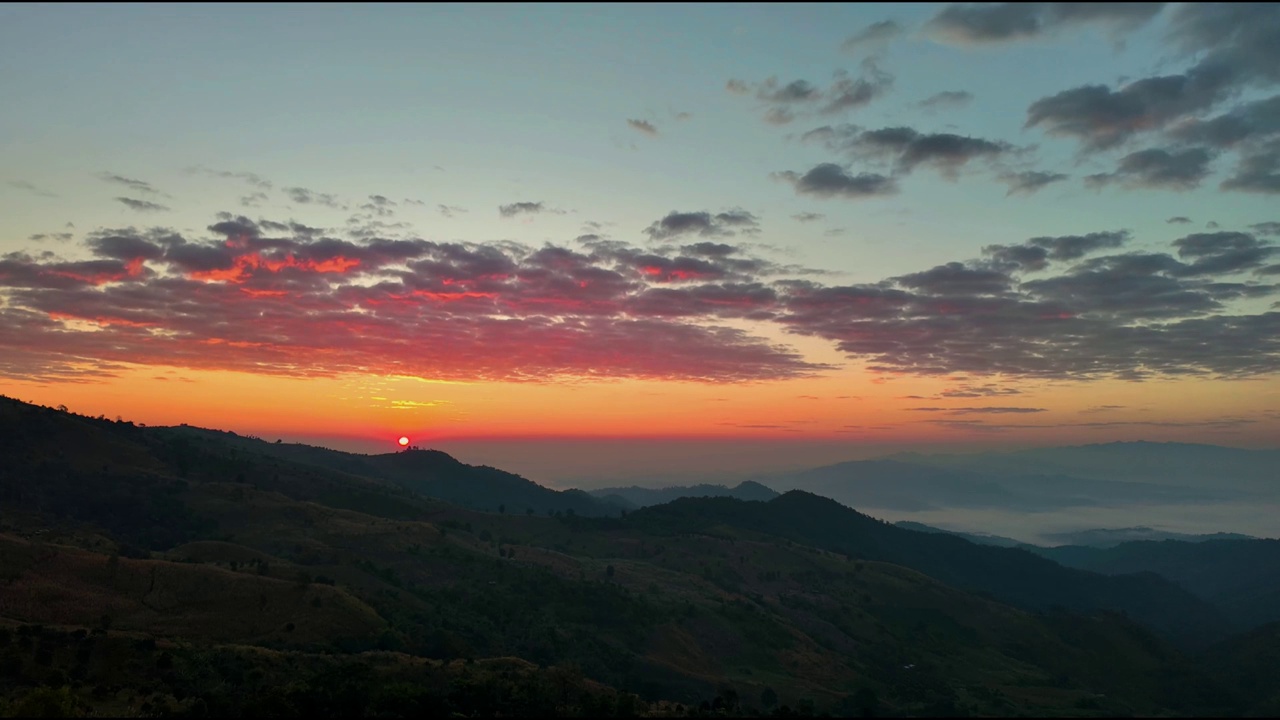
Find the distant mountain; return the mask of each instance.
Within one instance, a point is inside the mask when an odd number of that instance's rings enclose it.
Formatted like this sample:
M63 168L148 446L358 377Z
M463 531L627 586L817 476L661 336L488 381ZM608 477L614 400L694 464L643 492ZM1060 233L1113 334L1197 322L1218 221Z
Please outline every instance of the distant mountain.
M883 459L847 462L796 472L764 476L757 479L780 491L798 489L828 497L850 506L909 512L916 512L949 508L998 509L1022 512L1038 512L1074 508L1137 504L1198 504L1242 499L1249 496L1242 491L1188 487L1153 483L1091 479L1044 472L1034 466L1025 466L1019 474L988 471L980 466L971 467Z
M1280 620L1280 540L1201 539L1192 542L1172 540L1128 542L1104 548L1073 546L1031 548L1034 552L1066 566L1111 575L1144 572L1155 573L1175 583L1220 608L1228 621L1242 629Z
M625 508L579 490L557 491L540 485L520 476L490 467L467 465L440 451L413 448L394 453L375 455L364 455L299 444L271 443L226 432L183 426L171 428L155 428L157 432L175 437L205 436L217 438L234 446L265 455L362 476L386 480L425 496L443 500L477 510L514 513L572 513L589 516L616 515Z
M1226 634L1228 624L1216 609L1175 584L1151 573L1107 577L1069 568L1019 548L1006 548L975 544L948 534L914 532L867 516L830 499L799 491L790 491L767 503L737 501L730 498L688 498L639 510L629 516L632 521L673 532L729 528L741 533L765 533L859 558L905 566L967 591L986 593L999 600L1029 609L1044 610L1059 607L1075 610L1096 609L1122 611L1167 636L1190 645L1202 645Z
M734 487L730 488L723 485L709 484L670 487L657 489L634 486L596 489L589 492L595 497L616 502L621 500L631 507L638 508L665 503L684 497L731 497L742 500L755 501L767 501L777 497L779 493L759 483L752 481L745 481Z
M1127 542L1174 540L1186 542L1202 542L1212 540L1250 540L1257 539L1244 534L1223 532L1206 534L1191 534L1166 531L1141 526L1137 527L1116 529L1096 529L1068 532L1041 534L1045 539L1058 544L1102 548L1110 548Z
M1001 547L1023 547L1027 544L1014 539L1001 536L981 533L971 533L941 529L921 523L912 521L898 521L893 524L898 527L919 532L954 535L965 539L977 544Z
M1078 446L1030 449L1011 452L939 455L905 453L889 456L887 460L995 475L1058 474L1085 479L1165 483L1212 490L1220 488L1276 494L1280 492L1280 477L1274 468L1280 467L1280 449L1249 450L1202 444L1137 442L1117 442Z

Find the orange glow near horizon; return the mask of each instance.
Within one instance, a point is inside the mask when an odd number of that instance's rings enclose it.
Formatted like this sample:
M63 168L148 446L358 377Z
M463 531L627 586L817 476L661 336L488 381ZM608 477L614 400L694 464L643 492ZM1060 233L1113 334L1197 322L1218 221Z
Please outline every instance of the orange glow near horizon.
M1273 446L1280 420L1273 410L1280 399L1280 383L1270 380L1206 383L1193 380L1075 383L1021 382L1015 395L959 397L956 389L985 382L981 380L877 374L852 369L822 377L765 383L722 384L623 380L558 383L457 383L372 375L298 378L232 372L133 366L113 378L72 382L5 382L0 393L47 406L67 405L73 412L123 418L151 425L189 424L272 438L343 438L375 445L388 438L430 437L432 443L531 439L757 440L859 444L930 444L945 443L1057 445L1124 440L1186 441L1245 446Z

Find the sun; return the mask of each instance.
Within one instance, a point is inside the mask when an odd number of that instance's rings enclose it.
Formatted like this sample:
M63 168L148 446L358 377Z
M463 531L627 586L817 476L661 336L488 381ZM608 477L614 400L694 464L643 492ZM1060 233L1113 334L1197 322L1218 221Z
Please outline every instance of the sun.
M402 436L397 441L399 445L403 447L407 447L410 441L408 437Z

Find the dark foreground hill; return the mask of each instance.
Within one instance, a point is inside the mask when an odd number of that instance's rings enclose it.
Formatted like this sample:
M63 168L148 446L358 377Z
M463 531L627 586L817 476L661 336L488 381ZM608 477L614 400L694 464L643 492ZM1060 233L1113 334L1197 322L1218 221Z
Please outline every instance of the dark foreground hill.
M1262 539L1234 540L1218 539L1192 542L1175 540L1127 542L1108 548L1065 546L1050 548L1033 548L1034 552L1066 566L1111 575L1145 572L1158 574L1222 609L1224 617L1240 629L1252 628L1265 623L1280 622L1280 540Z
M972 544L914 545L909 530L882 537L883 524L821 499L791 493L767 503L719 499L685 500L616 517L514 512L510 498L487 498L508 512L483 512L426 496L397 471L291 460L254 441L82 417L2 399L0 405L0 714L364 716L504 715L877 714L902 715L1188 715L1244 712L1275 694L1273 684L1233 685L1144 627L1167 613L1190 612L1189 626L1213 625L1212 613L1178 595L1150 597L1156 578L1108 578L1045 563L1044 577L1084 585L1085 590L1060 589L1081 611L978 593L955 577L942 581L907 565L918 560L938 575L972 556ZM1031 568L1021 556L1003 566L989 555L988 576ZM1129 616L1101 609L1120 596ZM896 557L888 546L901 541L915 549Z

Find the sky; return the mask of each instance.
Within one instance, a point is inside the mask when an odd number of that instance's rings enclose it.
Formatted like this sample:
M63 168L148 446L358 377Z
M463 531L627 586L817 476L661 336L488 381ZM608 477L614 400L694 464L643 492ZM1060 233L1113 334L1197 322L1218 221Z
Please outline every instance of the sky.
M702 477L814 465L908 449L1007 448L1145 439L1273 448L1280 421L1280 4L764 4L601 5L3 4L0 17L0 394L153 425L184 423L367 452L393 451L398 437L554 484L641 476Z

